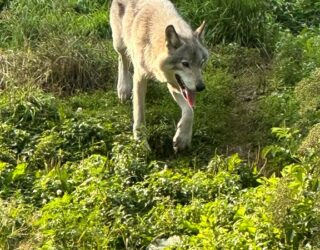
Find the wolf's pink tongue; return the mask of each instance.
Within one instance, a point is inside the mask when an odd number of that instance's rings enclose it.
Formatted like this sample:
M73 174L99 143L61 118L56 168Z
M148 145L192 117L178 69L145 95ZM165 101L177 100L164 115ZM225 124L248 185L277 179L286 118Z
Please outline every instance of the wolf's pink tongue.
M195 92L193 91L191 91L187 89L185 89L184 92L186 98L190 107L193 108L195 104Z

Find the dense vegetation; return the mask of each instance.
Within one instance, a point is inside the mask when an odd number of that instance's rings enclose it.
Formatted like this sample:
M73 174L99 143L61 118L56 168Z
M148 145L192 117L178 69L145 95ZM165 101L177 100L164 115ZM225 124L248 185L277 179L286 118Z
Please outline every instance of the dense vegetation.
M212 54L204 72L208 90L197 98L197 104L192 148L175 156L172 148L172 139L180 111L163 85L151 81L147 97L147 122L150 151L132 139L131 103L120 104L115 94L116 57L112 47L108 16L110 1L100 0L0 0L0 249L147 249L159 249L160 245L167 245L167 249L320 249L320 0L282 0L206 0L174 1L183 15L196 27L204 19L208 22L206 42Z

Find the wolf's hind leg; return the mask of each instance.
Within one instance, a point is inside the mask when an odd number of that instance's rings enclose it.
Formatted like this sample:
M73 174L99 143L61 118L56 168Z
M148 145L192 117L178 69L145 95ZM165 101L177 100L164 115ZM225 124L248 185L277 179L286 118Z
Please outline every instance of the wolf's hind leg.
M132 77L129 71L130 61L126 53L127 48L123 40L123 28L122 19L125 12L126 7L121 3L114 0L112 3L110 13L110 23L112 31L113 45L118 54L118 75L117 88L118 96L122 102L130 98L132 94Z
M130 61L126 53L122 52L118 52L118 74L117 91L119 99L123 102L127 100L131 97L133 84L132 83L132 77L130 71L129 73Z
M181 94L176 92L168 83L168 88L171 94L181 109L182 113L182 115L177 127L177 130L173 139L173 147L175 151L176 152L184 149L191 146L192 132L194 114L193 109L189 106L187 102Z

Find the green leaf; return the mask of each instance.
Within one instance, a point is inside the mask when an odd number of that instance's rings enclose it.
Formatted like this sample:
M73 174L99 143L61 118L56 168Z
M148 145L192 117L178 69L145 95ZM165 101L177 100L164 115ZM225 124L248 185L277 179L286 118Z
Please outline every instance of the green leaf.
M231 173L242 161L239 156L238 154L235 154L231 156L228 160L228 169Z
M242 206L240 207L239 207L236 213L237 216L242 217L244 216L246 212L246 208Z
M12 174L12 180L17 180L17 179L25 174L25 171L27 167L27 163L22 163L18 164Z
M8 164L5 162L1 162L0 160L0 174L4 169L5 171L5 167L6 168Z

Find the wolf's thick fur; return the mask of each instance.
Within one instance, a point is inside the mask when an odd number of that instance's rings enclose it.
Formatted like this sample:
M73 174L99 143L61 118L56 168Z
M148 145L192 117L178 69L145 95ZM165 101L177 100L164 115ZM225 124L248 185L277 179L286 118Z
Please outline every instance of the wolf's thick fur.
M183 20L169 0L113 0L111 7L110 20L112 31L114 48L118 53L119 57L118 62L118 83L117 88L119 98L123 101L130 98L133 90L133 102L134 124L133 129L135 138L139 138L142 129L145 123L145 96L147 88L147 78L155 78L161 82L166 82L169 90L182 111L182 116L178 124L177 130L173 140L175 150L179 150L191 145L191 141L193 120L193 107L195 99L195 91L202 91L205 87L202 80L201 71L202 64L208 59L208 53L201 43L201 38L203 35L204 23L195 31ZM133 82L129 70L130 61L134 66Z

